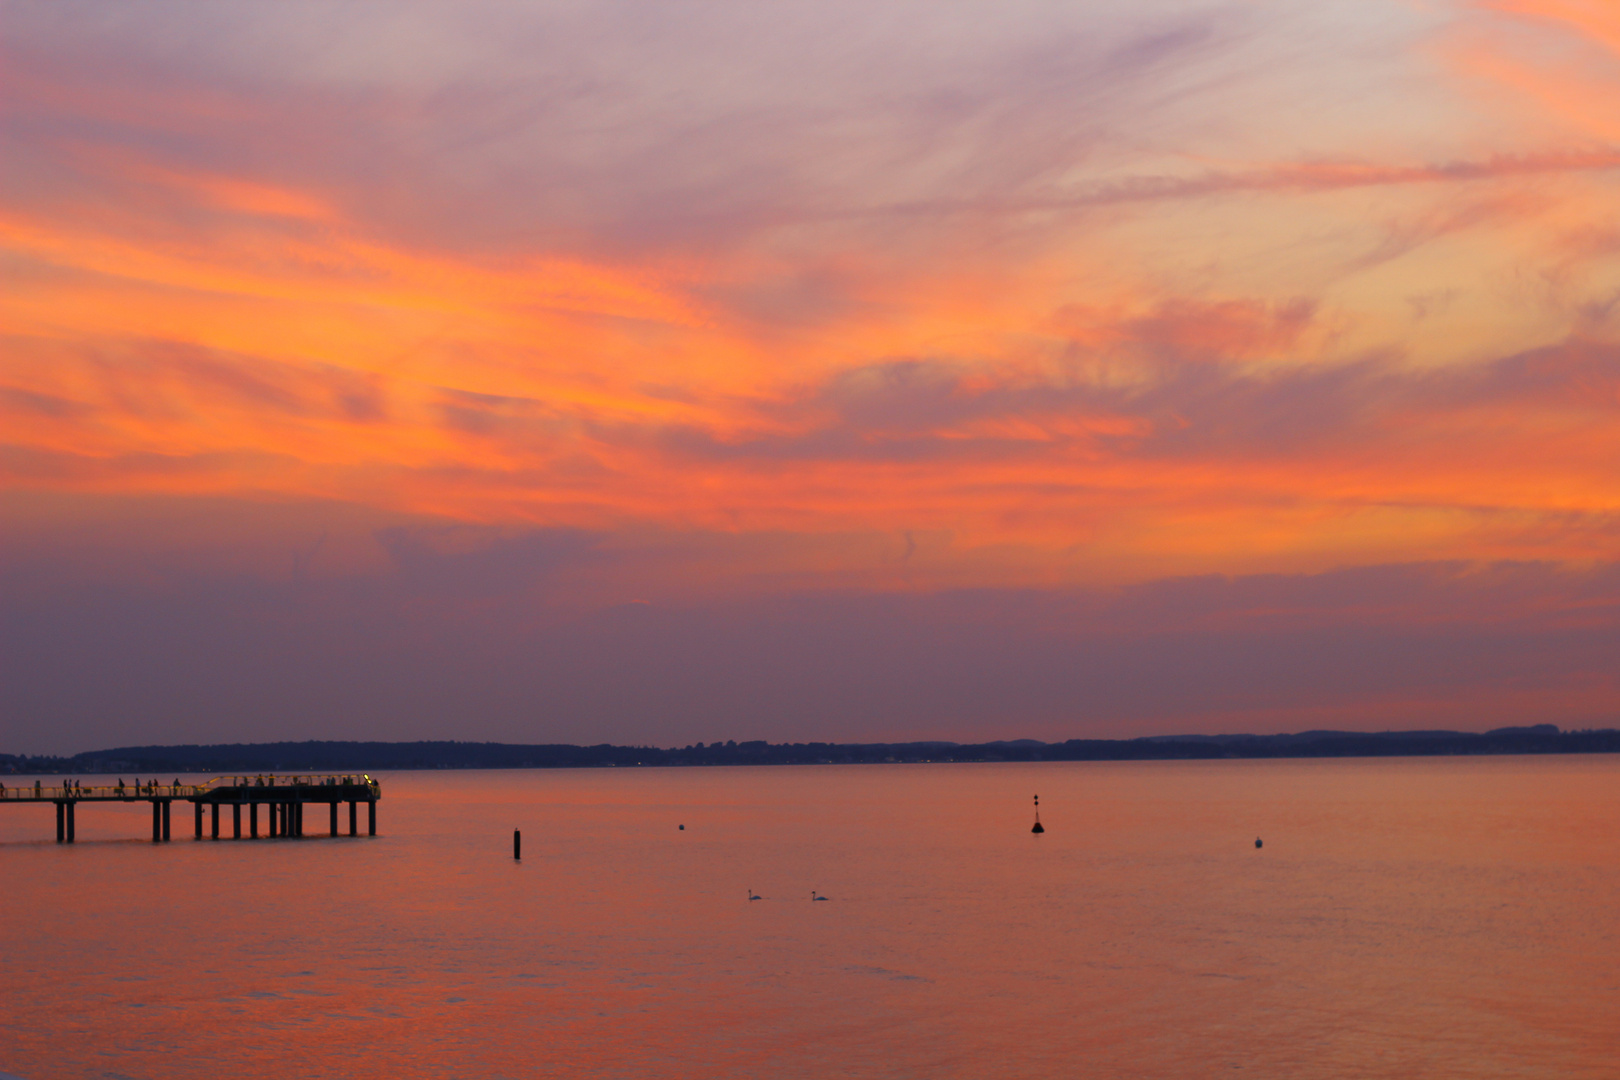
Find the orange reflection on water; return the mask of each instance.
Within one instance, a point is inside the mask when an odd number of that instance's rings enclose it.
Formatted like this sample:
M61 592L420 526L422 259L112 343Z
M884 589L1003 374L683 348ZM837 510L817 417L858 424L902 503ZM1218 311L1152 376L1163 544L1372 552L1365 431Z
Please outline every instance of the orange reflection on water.
M34 1080L96 1074L257 1077L361 1069L385 1076L1191 1076L1238 1069L1267 1076L1608 1076L1620 1012L1611 987L1620 945L1601 920L1620 898L1613 759L1522 759L767 768L401 774L385 779L379 838L193 842L184 813L169 846L143 842L144 808L81 807L78 845L49 844L49 808L10 808L0 820L6 967L0 1067ZM1046 835L1029 835L1030 794L1039 792ZM524 861L510 859L511 828L524 830Z

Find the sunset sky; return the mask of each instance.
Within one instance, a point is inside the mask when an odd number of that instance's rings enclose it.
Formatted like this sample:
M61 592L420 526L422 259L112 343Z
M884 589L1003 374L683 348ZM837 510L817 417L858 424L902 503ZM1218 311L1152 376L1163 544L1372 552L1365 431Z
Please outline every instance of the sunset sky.
M65 752L141 743L353 738L651 743L1109 737L1195 732L1620 724L1620 7L1610 0L1081 0L1026 2L127 3L7 2L0 6L0 590L0 752Z

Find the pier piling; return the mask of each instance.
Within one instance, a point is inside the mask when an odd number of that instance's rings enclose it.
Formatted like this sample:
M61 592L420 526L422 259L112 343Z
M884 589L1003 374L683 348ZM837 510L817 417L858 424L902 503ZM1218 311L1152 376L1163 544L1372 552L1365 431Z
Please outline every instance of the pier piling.
M220 804L216 802L211 804L211 839L218 841L220 832L219 813Z
M335 800L329 803L330 817L330 837L337 837L339 833L338 820L338 804Z
M162 838L161 821L161 810L158 802L154 800L151 805L152 811L152 843L160 843Z
M368 835L372 836L376 836L376 801L368 801Z
M64 801L55 801L56 815L56 840L59 844L65 842L65 807L66 805Z
M255 801L249 804L250 811L249 815L250 833L250 838L258 838L258 805Z
M75 842L76 831L75 824L75 805L73 801L66 802L66 840L69 844Z
M194 803L194 839L198 840L202 839L203 827L203 807L201 803Z
M162 811L162 839L168 842L171 838L170 804L172 800L166 799L160 800Z
M239 802L232 805L233 819L233 839L241 840L242 834L241 803Z
M348 835L352 837L357 836L357 802L352 800L349 803L349 830Z
M518 830L514 830L513 839L513 858L516 860L521 860L521 832Z

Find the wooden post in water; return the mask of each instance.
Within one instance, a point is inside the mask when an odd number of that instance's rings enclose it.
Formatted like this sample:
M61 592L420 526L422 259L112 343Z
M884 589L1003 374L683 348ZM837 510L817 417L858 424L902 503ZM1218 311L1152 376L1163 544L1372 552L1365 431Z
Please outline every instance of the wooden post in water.
M75 802L69 801L66 805L66 840L69 844L75 842L76 831L75 824Z
M371 799L368 803L368 835L372 836L376 836L376 801Z
M151 804L152 814L152 841L155 843L161 842L162 837L161 824L161 811L157 800L154 799Z
M172 800L166 799L161 800L162 810L162 839L168 842L171 838L170 805Z
M233 839L241 840L242 834L241 802L237 802L232 806L233 814Z
M352 837L357 836L357 802L353 800L349 800L349 831L348 835Z
M56 814L56 840L59 844L65 842L65 802L60 800L55 802Z
M258 838L258 804L252 801L249 805L250 811L249 815L250 833L250 838Z
M194 834L194 839L202 839L203 823L203 805L199 802L194 802L194 821L195 825Z
M211 838L217 841L219 838L219 803L215 802L211 804Z
M330 815L330 837L338 837L338 802L335 800L329 803Z
M513 858L516 860L521 860L521 832L518 830L514 830L513 839Z

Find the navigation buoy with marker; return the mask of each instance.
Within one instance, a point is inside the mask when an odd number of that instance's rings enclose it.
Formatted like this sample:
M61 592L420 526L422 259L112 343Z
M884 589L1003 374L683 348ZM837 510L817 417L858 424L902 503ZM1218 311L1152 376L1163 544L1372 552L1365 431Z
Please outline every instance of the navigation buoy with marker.
M1041 834L1045 831L1039 817L1039 797L1037 793L1034 797L1035 815L1035 821L1033 826L1031 832L1035 834Z

